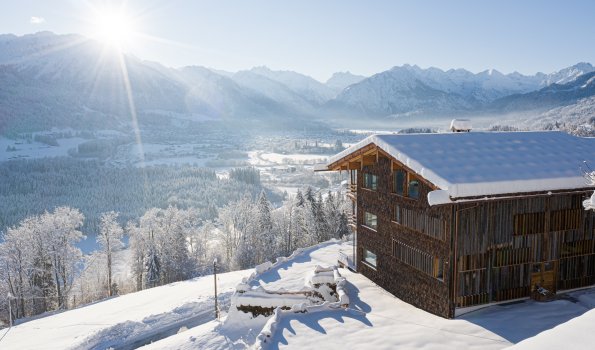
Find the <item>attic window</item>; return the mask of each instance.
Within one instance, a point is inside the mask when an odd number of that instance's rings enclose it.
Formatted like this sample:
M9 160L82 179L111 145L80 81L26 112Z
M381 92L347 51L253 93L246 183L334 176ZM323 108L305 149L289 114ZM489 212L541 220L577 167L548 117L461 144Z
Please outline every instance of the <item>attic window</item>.
M415 180L410 180L408 184L408 196L411 198L415 198L415 199L419 198L419 181Z
M399 195L404 195L405 193L405 185L406 173L403 169L399 169L393 172L393 192Z

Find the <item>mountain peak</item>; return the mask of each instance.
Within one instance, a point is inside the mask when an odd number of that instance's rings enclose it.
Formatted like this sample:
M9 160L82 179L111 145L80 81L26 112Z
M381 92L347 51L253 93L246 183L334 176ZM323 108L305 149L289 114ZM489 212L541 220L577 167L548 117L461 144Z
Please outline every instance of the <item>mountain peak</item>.
M355 75L348 71L344 72L336 72L327 80L325 84L330 87L338 91L342 91L349 86L357 83L361 81L367 77L359 75Z
M578 63L570 67L575 68L580 70L589 71L595 70L594 66L591 63L587 62L578 62Z

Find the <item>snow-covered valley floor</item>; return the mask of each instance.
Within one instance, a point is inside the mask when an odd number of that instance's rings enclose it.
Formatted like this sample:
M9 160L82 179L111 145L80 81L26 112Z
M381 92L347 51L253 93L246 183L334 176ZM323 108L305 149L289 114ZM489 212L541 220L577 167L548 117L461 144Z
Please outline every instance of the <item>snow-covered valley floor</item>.
M550 339L567 338L562 344L572 344L574 349L588 348L595 340L595 335L584 331L595 324L595 308L595 288L570 293L567 299L544 303L529 301L505 305L496 305L472 312L454 320L447 320L425 312L399 300L361 275L340 268L341 274L346 277L350 304L348 309L319 308L320 311L302 313L284 312L280 314L276 329L265 345L269 348L295 348L300 349L345 347L351 349L502 349L517 343L516 347L525 349L550 348ZM123 296L59 314L21 324L10 329L0 330L0 349L104 349L112 346L116 349L128 349L145 344L152 339L165 338L148 345L142 349L243 349L252 346L267 320L262 316L253 319L242 313L231 313L218 321L213 319L212 275ZM350 251L350 243L328 242L306 250L256 277L251 284L264 286L267 290L298 290L304 287L304 276L318 265L331 265L336 263L338 251ZM219 275L220 301L227 302L236 284L253 271L244 270Z

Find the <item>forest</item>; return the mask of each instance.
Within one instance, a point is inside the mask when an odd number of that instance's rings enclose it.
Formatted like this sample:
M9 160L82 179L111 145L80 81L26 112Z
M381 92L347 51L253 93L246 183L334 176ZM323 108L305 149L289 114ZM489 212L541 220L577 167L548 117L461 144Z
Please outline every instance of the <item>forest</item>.
M34 208L35 192L43 192L46 207L51 197L61 195L64 201L77 191L83 191L69 200L68 207L56 199L53 210L29 215L10 225L0 238L0 295L9 296L0 300L0 320L11 310L13 319L28 317L51 311L68 309L105 298L212 273L212 260L217 258L221 270L226 271L249 268L280 256L286 256L296 249L334 238L342 238L350 234L345 213L348 208L343 193L316 191L309 187L284 201L278 208L274 207L261 186L258 171L248 168L231 170L229 179L219 179L212 171L197 169L168 168L128 169L104 169L94 162L80 163L62 160L45 163L32 162L8 163L1 169L17 190L9 191L3 184L2 197L15 199L12 205ZM77 245L87 234L96 237L98 249L86 256ZM17 180L18 166L26 167L35 180L22 183ZM127 273L114 277L115 268L126 269ZM18 202L19 192L28 200ZM65 166L64 171L57 171L61 162ZM43 173L58 172L49 178ZM110 181L118 184L118 188L110 187ZM3 201L2 213L9 206ZM74 177L69 170L80 174ZM181 196L180 189L187 191Z
M70 206L79 209L86 218L82 229L93 237L98 234L101 213L115 211L119 213L119 223L124 223L142 216L149 208L175 206L182 209L192 207L197 211L197 215L201 220L216 219L218 208L232 201L238 200L246 196L255 198L262 189L258 171L251 168L231 171L229 178L220 179L213 170L191 166L177 167L170 166L132 167L115 167L105 166L100 160L86 160L66 157L31 160L0 162L0 231L17 224L27 216L41 214L49 209L61 206ZM266 194L273 203L281 203L281 196L270 191Z

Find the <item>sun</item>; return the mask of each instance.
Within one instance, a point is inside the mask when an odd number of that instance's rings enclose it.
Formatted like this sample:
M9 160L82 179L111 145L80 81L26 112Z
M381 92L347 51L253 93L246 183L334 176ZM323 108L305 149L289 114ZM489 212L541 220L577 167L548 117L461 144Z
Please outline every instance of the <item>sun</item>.
M134 21L132 18L122 11L113 10L98 12L94 22L95 30L94 37L99 40L108 45L120 48L131 43L133 37L135 32Z

